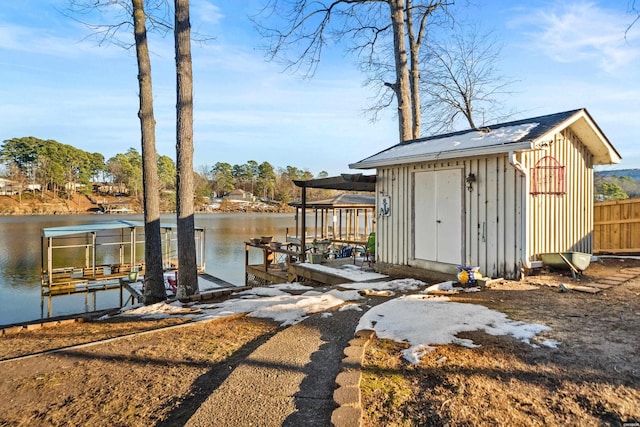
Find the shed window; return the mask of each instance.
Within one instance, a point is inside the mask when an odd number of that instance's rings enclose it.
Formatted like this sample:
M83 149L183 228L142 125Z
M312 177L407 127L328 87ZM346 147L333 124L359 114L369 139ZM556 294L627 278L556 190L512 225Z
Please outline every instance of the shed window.
M531 194L566 194L566 173L565 166L562 166L553 156L545 156L538 161L536 165L531 171Z

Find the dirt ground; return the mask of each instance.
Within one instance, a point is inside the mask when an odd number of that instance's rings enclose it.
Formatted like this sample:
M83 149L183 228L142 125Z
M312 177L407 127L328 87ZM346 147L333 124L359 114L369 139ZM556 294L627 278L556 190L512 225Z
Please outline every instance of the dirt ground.
M527 277L523 282L503 281L478 292L451 296L456 301L480 304L507 314L511 319L544 324L552 328L543 334L544 338L560 342L558 349L532 347L511 338L476 332L463 335L482 346L475 348L446 345L425 356L420 365L410 365L399 357L402 344L378 340L368 348L362 383L364 426L461 425L611 425L640 422L640 276L593 295L574 291L560 292L558 285L598 283L629 268L640 267L640 261L608 259L592 264L578 283L569 275L547 274ZM183 425L209 394L224 381L236 364L280 329L275 323L238 316L224 320L185 324L183 319L146 320L122 319L71 324L0 336L0 426L55 426L59 425L114 426ZM106 340L86 347L66 347ZM31 354L56 349L62 350L35 356Z
M222 383L237 363L249 354L277 330L277 324L243 317L236 317L223 321L193 323L186 327L179 325L151 333L130 335L122 339L108 340L101 344L84 347L74 347L59 352L0 363L0 426L118 426L183 425L213 390ZM63 326L55 335L52 330L44 329L1 338L3 352L15 355L21 353L20 348L25 348L27 353L32 351L36 342L42 348L51 348L78 342L86 342L113 335L113 324L100 322ZM115 327L130 330L137 328L138 321L118 322ZM139 325L142 329L149 330L148 325Z
M544 338L560 342L558 349L534 348L515 339L478 332L459 335L481 345L477 348L465 348L454 345L442 346L425 357L419 365L410 365L400 358L401 344L379 341L368 348L362 386L365 415L364 426L450 425L533 426L585 425L639 425L640 419L640 279L636 278L593 295L574 291L560 292L559 283L576 285L602 282L628 268L639 267L640 261L604 259L588 267L580 281L573 280L570 275L551 274L527 277L523 282L502 282L482 292L461 294L451 297L455 301L480 304L507 314L511 319L544 324L553 329L542 334Z

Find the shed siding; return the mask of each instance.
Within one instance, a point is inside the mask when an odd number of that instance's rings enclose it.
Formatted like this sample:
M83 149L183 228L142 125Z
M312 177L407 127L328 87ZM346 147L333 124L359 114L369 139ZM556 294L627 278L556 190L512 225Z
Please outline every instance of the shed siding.
M554 157L561 165L565 166L566 175L566 194L547 194L529 195L530 214L528 228L528 252L530 261L538 260L540 253L574 251L592 253L593 207L593 158L587 149L570 129L565 129L562 133L556 134L553 140L545 150L527 152L523 156L523 164L530 172L542 157L549 155Z
M463 262L468 265L479 266L482 273L491 277L520 278L522 273L522 260L536 261L541 253L567 251L592 252L593 208L593 156L570 129L564 129L543 149L519 153L518 159L528 174L524 175L510 163L508 155L502 154L454 160L426 162L379 168L377 174L377 196L391 195L391 215L386 217L378 216L378 261L385 264L414 266L426 268L436 266L415 259L413 237L415 232L414 199L414 176L416 172L460 168L465 178L471 172L477 177L471 188L463 191L463 217L462 232ZM553 156L565 169L566 194L531 194L531 172L541 158L548 155ZM455 272L456 265L437 265L441 271Z
M410 237L411 215L409 203L411 191L407 165L393 168L383 168L378 170L377 177L377 186L378 196L385 195L391 195L391 216L377 216L377 259L387 263L399 265L407 265L412 242ZM403 221L397 221L396 218L407 218Z
M477 180L472 186L472 190L464 189L462 205L464 212L462 216L463 262L469 265L479 266L482 273L494 277L520 278L522 207L522 191L524 180L519 173L510 163L506 154L487 157L481 157L458 160L418 163L378 169L377 188L379 195L390 195L392 208L390 217L378 217L377 227L379 238L378 261L382 263L421 266L414 258L414 244L413 239L415 224L413 204L413 174L422 171L431 171L454 168L462 169L463 176L474 173ZM456 265L450 265L444 269L451 272L456 271Z

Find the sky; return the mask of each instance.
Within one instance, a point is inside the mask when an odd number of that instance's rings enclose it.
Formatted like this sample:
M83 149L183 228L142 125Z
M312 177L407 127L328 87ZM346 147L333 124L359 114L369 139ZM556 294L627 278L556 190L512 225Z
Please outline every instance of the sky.
M438 345L455 344L467 347L478 347L472 340L457 337L457 333L482 330L493 336L511 336L535 347L556 348L561 343L541 337L541 333L551 331L550 327L541 324L524 322L511 319L503 313L475 304L452 302L448 297L428 295L431 290L463 290L454 286L454 282L443 282L428 286L424 281L405 279L370 282L364 280L340 285L329 290L321 290L298 283L292 283L254 288L233 294L231 298L223 302L210 304L200 303L185 305L178 302L165 302L121 310L116 316L140 316L149 318L184 317L197 321L222 318L239 314L274 320L284 326L296 324L313 315L332 316L331 309L364 311L354 331L373 330L378 337L409 344L408 348L402 351L403 357L410 363L419 364L424 355L436 349ZM388 297L384 303L371 307L366 306L362 293ZM353 270L345 274L364 279L364 275L359 275ZM480 291L479 288L465 288L464 291ZM406 295L411 291L421 292Z
M194 166L197 171L220 162L243 164L250 160L270 163L278 169L291 165L315 175L324 170L332 176L350 171L347 166L398 143L398 126L393 107L384 113L373 123L365 112L374 93L364 85L365 78L341 43L327 47L313 79L283 70L282 64L265 60L264 41L248 19L264 1L256 0L191 0L191 29L205 39L192 44L194 84ZM635 16L628 12L629 0L570 1L562 0L520 1L457 1L456 18L489 29L503 46L498 71L514 82L502 101L506 110L518 111L515 120L585 107L622 157L621 164L598 169L640 168L640 23L625 33ZM101 152L107 159L130 148L140 149L140 127L137 115L138 105L137 69L134 50L107 43L99 45L87 27L63 13L69 0L24 0L3 2L0 13L0 141L27 136L59 141L89 152ZM175 70L172 34L165 37L150 35L157 152L175 158ZM129 44L133 37L124 32L120 39Z

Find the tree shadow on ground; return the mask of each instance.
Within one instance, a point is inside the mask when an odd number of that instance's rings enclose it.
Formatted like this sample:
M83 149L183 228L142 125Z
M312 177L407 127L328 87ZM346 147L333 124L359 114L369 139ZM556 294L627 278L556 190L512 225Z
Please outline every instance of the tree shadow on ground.
M317 315L304 321L306 325L317 328L321 333L321 338L324 343L311 356L311 360L304 368L305 377L300 386L300 390L295 394L294 399L296 410L283 422L283 426L297 427L302 426L330 426L332 413L336 406L333 400L333 393L336 387L335 380L341 369L341 361L345 357L343 352L349 341L354 338L355 328L363 312L348 310L331 312L331 316L325 316Z
M265 343L281 329L276 329L273 331L262 335L256 339L244 345L221 363L216 364L208 371L196 379L191 386L186 398L177 397L173 400L166 403L166 406L175 407L165 420L160 421L155 425L158 427L170 427L178 425L185 425L207 399L227 378L234 370L239 365L252 353L259 347Z

